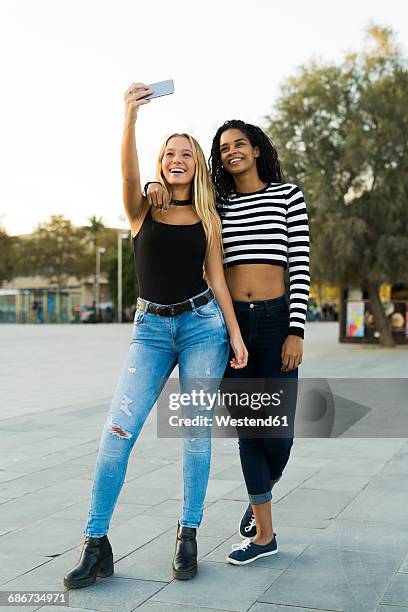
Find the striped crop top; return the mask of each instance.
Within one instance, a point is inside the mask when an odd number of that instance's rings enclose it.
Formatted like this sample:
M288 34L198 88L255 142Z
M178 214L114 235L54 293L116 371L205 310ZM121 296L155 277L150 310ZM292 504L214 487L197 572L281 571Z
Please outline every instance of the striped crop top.
M303 338L310 285L309 260L309 232L306 206L302 192L297 185L288 183L270 183L260 191L245 194L233 193L225 203L217 205L221 217L224 252L224 266L228 267L241 264L265 263L283 266L289 273L289 302L290 314L289 333Z

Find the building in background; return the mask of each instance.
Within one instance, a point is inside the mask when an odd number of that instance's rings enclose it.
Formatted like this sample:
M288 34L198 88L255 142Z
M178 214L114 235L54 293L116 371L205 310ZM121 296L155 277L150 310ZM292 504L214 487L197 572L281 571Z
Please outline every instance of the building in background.
M71 276L61 290L41 276L25 277L17 277L9 282L4 282L0 290L0 323L59 323L92 322L91 314L94 297L94 275L81 280ZM100 287L100 307L103 322L113 320L113 307L109 290L107 276L101 272L99 283Z

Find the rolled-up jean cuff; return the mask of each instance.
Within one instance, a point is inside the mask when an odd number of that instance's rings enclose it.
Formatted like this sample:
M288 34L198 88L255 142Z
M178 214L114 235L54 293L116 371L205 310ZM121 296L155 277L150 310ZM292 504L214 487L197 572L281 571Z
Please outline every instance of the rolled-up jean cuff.
M190 521L184 521L181 519L179 519L178 523L181 525L191 528L198 528L200 525L200 523L194 523Z
M106 532L102 534L96 534L90 533L85 530L82 531L84 532L82 532L85 537L102 538L105 534L106 536Z
M256 505L266 503L272 500L272 495L271 491L267 491L267 492L259 494L251 495L253 494L248 494L249 500L251 504Z

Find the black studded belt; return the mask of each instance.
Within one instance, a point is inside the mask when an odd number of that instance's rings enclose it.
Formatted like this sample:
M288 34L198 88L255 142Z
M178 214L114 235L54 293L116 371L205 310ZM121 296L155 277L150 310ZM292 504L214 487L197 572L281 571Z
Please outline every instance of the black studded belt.
M158 306L142 298L137 298L137 308L147 312L163 316L173 316L180 313L191 310L193 309L190 300L175 304ZM214 298L214 293L210 287L204 294L192 299L195 307L199 307L202 306Z

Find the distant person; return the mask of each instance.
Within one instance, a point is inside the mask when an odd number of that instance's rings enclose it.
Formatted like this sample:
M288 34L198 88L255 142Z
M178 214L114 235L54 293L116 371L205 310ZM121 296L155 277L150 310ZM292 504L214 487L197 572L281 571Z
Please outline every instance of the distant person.
M173 134L162 144L157 165L157 179L169 195L171 205L165 217L142 196L135 138L135 125L139 107L149 103L142 98L152 92L144 85L136 82L125 93L125 121L122 146L122 165L124 205L131 229L140 296L138 300L130 346L102 433L87 523L84 531L85 539L79 562L64 578L65 587L78 588L93 584L97 576L105 577L113 574L113 554L107 535L111 517L124 482L130 453L153 406L158 398L163 385L178 362L181 391L190 380L220 381L227 364L231 342L231 368L244 368L247 363L247 354L224 276L221 252L221 225L216 209L214 191L203 153L197 141L187 134ZM178 579L190 579L197 573L197 554L196 531L201 523L210 468L211 438L207 436L183 438L184 507L177 526L176 547L173 563L173 576Z
M31 319L32 323L36 323L37 321L37 314L38 304L37 300L34 300L31 307Z
M298 380L298 366L302 363L304 330L307 311L310 282L309 263L309 233L307 211L302 191L296 184L286 182L282 173L277 151L267 135L258 127L239 120L232 120L224 123L217 131L212 143L210 167L217 194L218 207L222 222L225 274L242 334L249 352L248 367L239 371L227 365L224 378L264 378L269 379L288 378ZM272 525L271 509L272 487L281 477L289 458L293 437L239 438L239 447L241 464L248 492L249 504L241 519L239 533L245 542L235 547L226 559L232 564L243 565L277 552L277 544ZM167 204L167 195L159 184L148 185L148 196L153 203ZM286 297L284 274L286 267L289 273L289 302ZM290 400L290 411L294 410L297 401ZM316 318L316 308L310 315Z
M43 315L43 311L42 300L39 300L37 304L36 313L36 322L42 324L40 323L44 323Z

